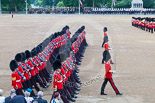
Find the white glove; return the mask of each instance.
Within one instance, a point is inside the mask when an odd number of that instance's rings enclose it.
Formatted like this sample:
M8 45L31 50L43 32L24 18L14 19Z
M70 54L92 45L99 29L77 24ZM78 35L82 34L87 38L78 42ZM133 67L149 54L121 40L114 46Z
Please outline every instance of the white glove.
M23 80L26 80L26 78L27 77L23 76Z
M113 70L113 74L116 74L116 70Z
M111 50L112 50L112 48L108 48Z

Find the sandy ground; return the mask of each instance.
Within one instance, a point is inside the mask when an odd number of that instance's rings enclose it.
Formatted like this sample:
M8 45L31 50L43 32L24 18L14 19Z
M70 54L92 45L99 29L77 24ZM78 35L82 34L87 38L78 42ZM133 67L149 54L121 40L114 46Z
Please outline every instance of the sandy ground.
M31 49L42 41L51 34L56 31L60 31L65 25L69 25L72 35L80 26L85 25L87 34L86 36L89 46L86 51L82 63L80 67L80 76L83 83L79 96L76 103L155 103L155 65L155 33L153 34L140 30L131 26L131 16L114 16L92 15L30 15L15 15L12 20L11 15L0 15L0 71L0 88L4 90L4 96L8 96L11 88L11 80L10 76L11 72L9 68L9 61L14 58L15 54L19 52L25 51L27 49ZM116 96L109 83L106 88L107 96L100 96L100 89L103 81L104 71L104 66L105 65L101 64L103 50L101 46L103 39L103 27L107 26L109 31L110 42L110 46L113 48L111 52L113 60L116 64L111 67L117 70L117 74L113 75L114 82L120 91L125 94L122 96ZM51 88L47 88L49 89L44 89L45 93L44 99L50 100L52 92Z

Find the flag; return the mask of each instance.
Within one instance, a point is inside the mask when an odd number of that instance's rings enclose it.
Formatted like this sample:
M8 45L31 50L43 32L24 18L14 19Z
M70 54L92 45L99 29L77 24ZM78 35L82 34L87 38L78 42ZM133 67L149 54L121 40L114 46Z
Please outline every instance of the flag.
M80 6L83 7L82 1L80 0L79 0L80 2Z
M113 0L113 4L115 7L116 3L115 0Z

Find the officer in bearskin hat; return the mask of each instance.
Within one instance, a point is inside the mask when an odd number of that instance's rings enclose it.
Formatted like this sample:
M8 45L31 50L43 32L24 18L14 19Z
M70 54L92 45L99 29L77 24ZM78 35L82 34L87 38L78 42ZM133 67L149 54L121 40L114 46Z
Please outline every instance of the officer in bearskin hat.
M53 76L53 85L54 91L55 91L59 92L64 103L70 103L70 101L68 100L63 87L63 78L61 74L60 75L61 71L61 64L60 60L55 60L53 64L54 73Z
M25 62L30 71L31 76L30 80L32 84L36 90L36 91L40 91L40 89L37 84L36 77L35 79L36 72L35 74L34 66L31 61L32 61L32 55L30 51L28 50L25 51L26 57L26 62Z
M17 53L15 57L16 62L17 60L18 68L18 72L21 77L22 85L23 85L23 89L27 89L28 87L26 83L26 77L24 75L24 71L22 67L22 63L21 65L22 61L22 59L23 57L21 53Z
M23 91L22 90L23 85L22 87L21 77L18 71L18 65L16 61L17 60L11 60L9 65L12 72L11 76L12 84L13 88L16 90L16 94L19 95L24 95Z

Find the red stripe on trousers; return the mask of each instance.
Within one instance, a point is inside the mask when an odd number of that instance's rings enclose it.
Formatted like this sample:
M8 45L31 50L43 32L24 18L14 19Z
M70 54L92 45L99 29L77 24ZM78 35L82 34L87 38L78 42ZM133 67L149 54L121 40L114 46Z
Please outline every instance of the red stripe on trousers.
M117 95L119 93L114 84L112 79L110 77L110 81Z

